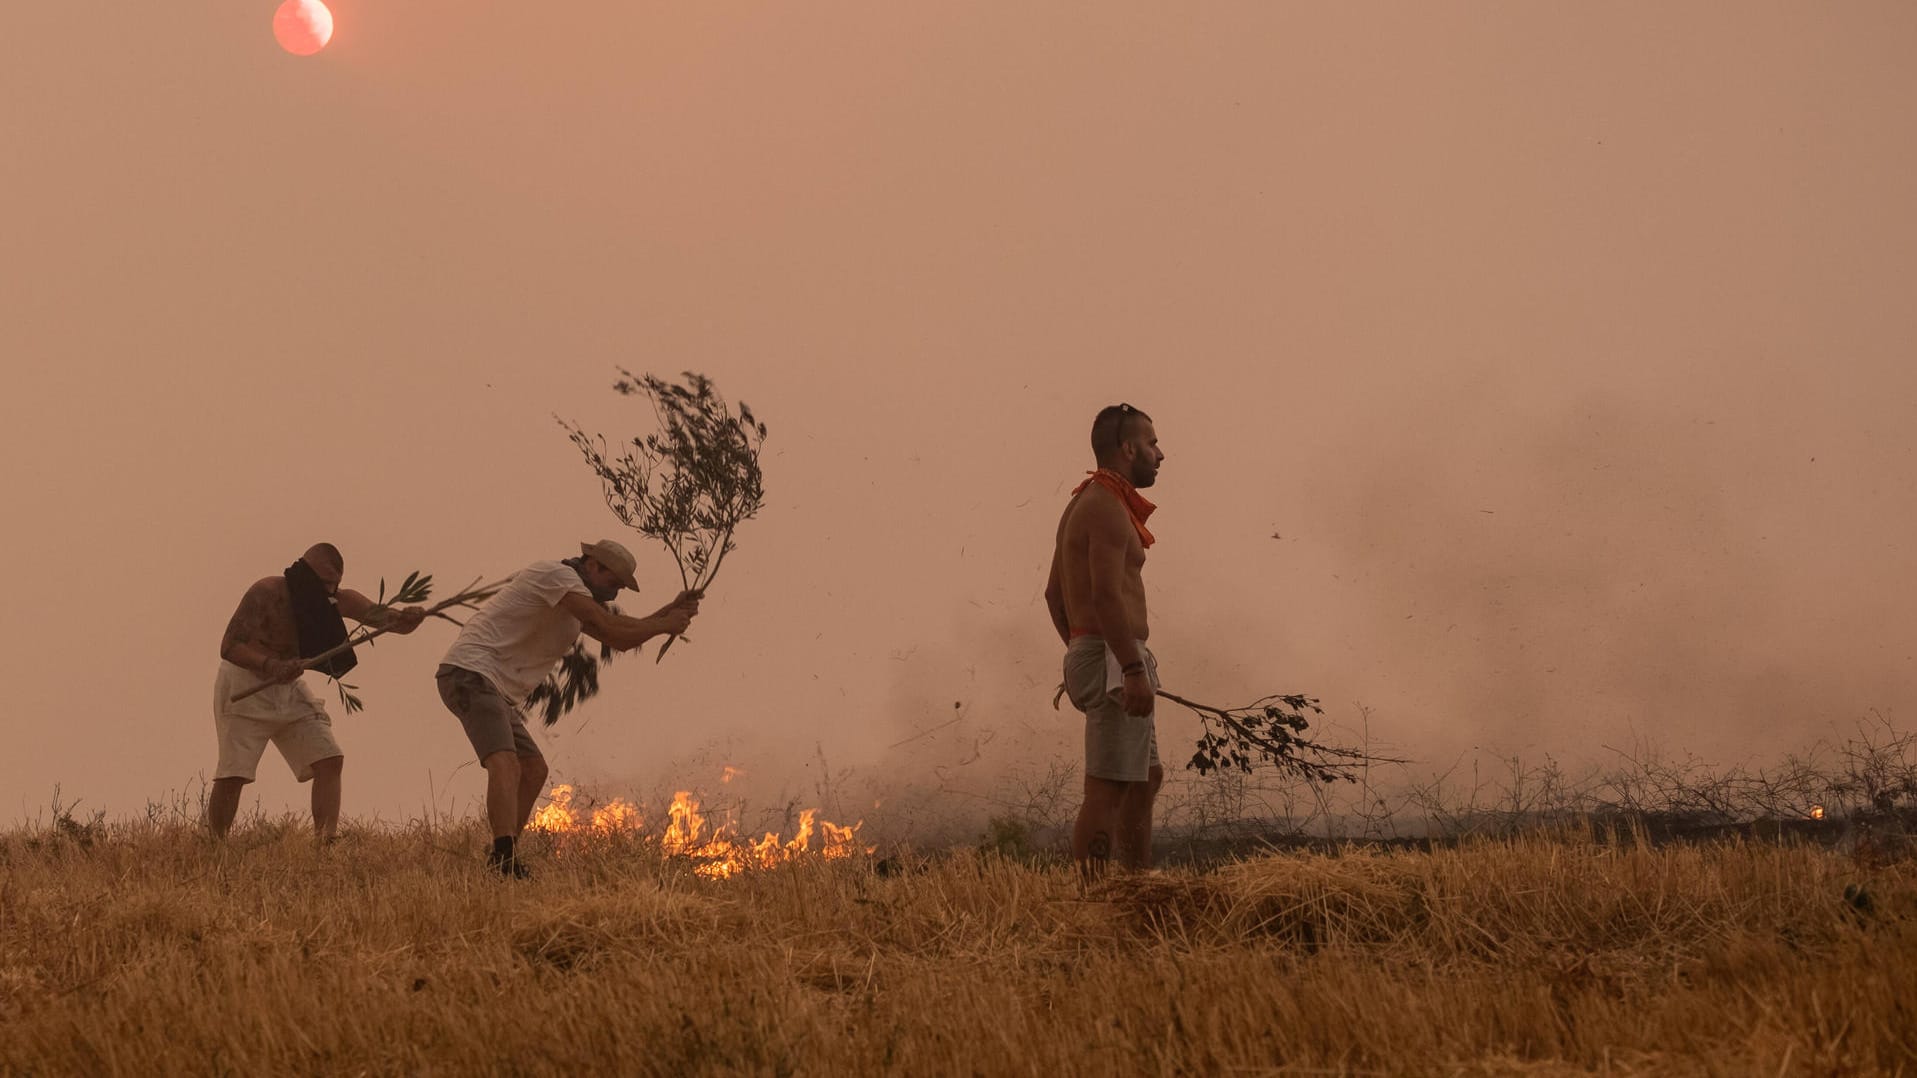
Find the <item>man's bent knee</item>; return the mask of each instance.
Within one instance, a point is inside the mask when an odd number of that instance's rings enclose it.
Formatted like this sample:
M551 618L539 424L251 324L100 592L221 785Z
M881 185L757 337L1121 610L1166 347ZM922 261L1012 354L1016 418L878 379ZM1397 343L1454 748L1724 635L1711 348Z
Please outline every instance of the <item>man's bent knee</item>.
M486 755L481 761L481 766L489 772L503 767L517 770L522 759L515 753L509 750L500 750Z
M518 757L521 775L530 780L535 778L542 783L549 772L548 764L543 757L538 755L526 756L522 755Z
M312 762L311 769L315 777L339 775L343 768L343 755L337 755Z

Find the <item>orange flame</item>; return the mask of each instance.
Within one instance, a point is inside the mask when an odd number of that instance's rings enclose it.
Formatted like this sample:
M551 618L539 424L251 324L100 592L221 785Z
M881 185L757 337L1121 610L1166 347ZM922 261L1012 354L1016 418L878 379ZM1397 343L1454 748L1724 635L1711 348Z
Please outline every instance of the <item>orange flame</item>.
M570 832L590 829L603 832L643 829L643 818L637 806L617 797L602 805L594 805L582 819L582 809L573 807L574 787L569 784L554 784L548 804L536 810L527 825L530 830L552 832Z
M1813 805L1810 810L1810 819L1815 820L1821 820L1825 818L1825 808L1821 805Z
M848 826L817 819L817 809L802 810L794 836L785 840L776 832L767 832L757 840L741 838L723 824L709 830L698 799L689 791L676 791L667 811L667 827L655 838L648 836L668 856L683 856L695 862L694 872L708 878L729 878L748 870L768 868L810 857L836 861L874 850L856 843L862 820ZM590 810L590 824L574 804L574 788L568 784L554 784L549 803L536 811L528 824L529 829L558 834L629 832L644 833L644 818L637 807L618 798ZM822 837L815 849L814 833Z

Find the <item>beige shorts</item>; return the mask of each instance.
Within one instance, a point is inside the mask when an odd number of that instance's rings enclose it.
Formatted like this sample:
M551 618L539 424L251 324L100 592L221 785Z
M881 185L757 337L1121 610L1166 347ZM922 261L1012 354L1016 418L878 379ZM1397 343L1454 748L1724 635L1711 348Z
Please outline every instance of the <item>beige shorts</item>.
M315 762L343 754L333 735L329 717L321 701L301 681L275 685L236 703L230 697L263 682L253 673L224 660L220 664L214 687L214 714L219 756L215 779L237 778L249 783L255 780L257 766L268 742L275 744L300 783L311 780Z
M1122 704L1122 674L1120 665L1101 637L1080 635L1070 642L1064 661L1064 685L1071 702L1086 715L1085 748L1087 776L1122 782L1147 782L1151 768L1160 766L1155 735L1155 711L1142 716L1127 715ZM1139 647L1152 688L1160 687L1156 658L1143 644Z

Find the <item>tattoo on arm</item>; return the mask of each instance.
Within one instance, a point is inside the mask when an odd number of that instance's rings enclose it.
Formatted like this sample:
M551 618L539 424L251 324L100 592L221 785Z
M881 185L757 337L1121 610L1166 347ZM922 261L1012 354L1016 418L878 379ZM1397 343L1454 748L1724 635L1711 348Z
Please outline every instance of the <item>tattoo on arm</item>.
M220 652L222 656L243 666L252 665L229 657L233 649L240 645L252 645L263 650L264 628L264 613L262 600L257 588L250 588L243 597L230 620L221 641Z

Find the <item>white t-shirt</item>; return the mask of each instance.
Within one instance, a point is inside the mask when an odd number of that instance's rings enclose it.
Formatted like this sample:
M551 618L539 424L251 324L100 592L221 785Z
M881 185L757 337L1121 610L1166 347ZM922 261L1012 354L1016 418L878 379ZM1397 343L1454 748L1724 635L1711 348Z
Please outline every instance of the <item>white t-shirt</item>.
M510 701L521 703L577 641L583 628L580 621L557 605L567 593L591 594L573 568L558 561L539 561L519 572L468 620L441 662L481 674Z

